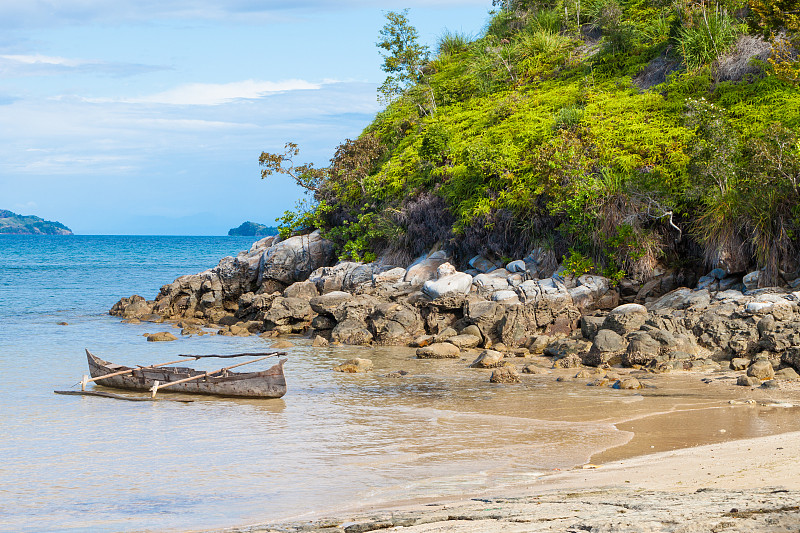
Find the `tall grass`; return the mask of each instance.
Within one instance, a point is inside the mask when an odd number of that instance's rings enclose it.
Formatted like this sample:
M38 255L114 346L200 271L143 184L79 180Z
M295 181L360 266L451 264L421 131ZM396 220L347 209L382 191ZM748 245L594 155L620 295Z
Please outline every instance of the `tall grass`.
M466 34L457 32L452 32L447 30L438 38L437 49L438 55L451 55L466 50L471 42L470 36Z
M728 50L736 41L739 30L734 20L725 12L716 11L710 12L704 9L695 13L691 20L685 20L677 36L677 47L683 59L683 63L688 69L693 70L713 61Z

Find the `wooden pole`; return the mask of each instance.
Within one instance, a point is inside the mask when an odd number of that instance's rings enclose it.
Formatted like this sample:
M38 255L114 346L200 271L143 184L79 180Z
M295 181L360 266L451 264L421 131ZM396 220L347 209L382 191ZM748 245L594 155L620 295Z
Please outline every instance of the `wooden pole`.
M189 356L192 358L181 359L169 362L153 365L143 367L133 368L116 372L93 378L88 378L88 376L84 375L81 381L81 390L85 392L85 387L88 383L108 378L131 373L137 370L144 370L190 361L196 361L195 357Z
M281 355L286 355L286 352L278 351L273 352L265 352L247 353L243 353L220 355L211 354L207 355L201 355L179 354L180 357L193 357L197 359L206 358L226 358L249 357L253 357Z
M207 372L190 377L175 381L167 382L160 385L159 381L155 381L151 390L154 399L159 389L203 378L204 377L234 368L263 360L272 357L277 354L271 354L264 357L262 357L249 361L240 363L219 369L219 370Z

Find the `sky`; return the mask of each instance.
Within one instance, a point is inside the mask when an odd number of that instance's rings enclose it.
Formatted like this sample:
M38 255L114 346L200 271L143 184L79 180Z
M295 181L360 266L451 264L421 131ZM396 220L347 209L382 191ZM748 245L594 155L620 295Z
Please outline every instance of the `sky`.
M78 234L220 235L247 220L270 225L304 195L288 176L260 177L260 151L281 152L286 141L296 142L301 150L296 162L326 165L339 142L357 137L378 111L377 88L385 77L376 43L387 12L409 8L409 20L419 30L420 40L432 48L445 30L478 35L488 19L491 0L407 0L403 2L347 0L0 0L0 208L62 222Z

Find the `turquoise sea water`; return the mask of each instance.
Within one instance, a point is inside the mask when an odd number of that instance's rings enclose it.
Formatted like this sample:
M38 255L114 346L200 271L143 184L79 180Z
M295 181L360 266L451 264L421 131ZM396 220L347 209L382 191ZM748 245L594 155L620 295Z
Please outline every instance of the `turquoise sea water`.
M106 312L120 297L136 293L153 299L161 286L180 276L213 267L221 257L248 249L254 239L226 237L0 236L0 531L182 531L241 525L336 510L349 506L492 487L556 467L567 467L588 459L590 452L626 440L611 424L582 422L576 418L545 422L536 419L536 401L558 407L537 384L508 388L492 386L480 372L466 369L464 361L434 362L414 359L411 350L344 347L314 350L307 339L296 339L286 366L289 393L281 400L237 400L195 396L193 403L120 401L53 394L53 390L74 388L86 370L85 347L109 361L129 365L168 362L181 353L227 353L268 350L270 341L258 337L236 338L219 336L183 337L168 343L147 343L142 334L157 331L179 331L166 324L124 324ZM333 373L331 367L354 355L373 358L377 370L365 376ZM583 392L561 394L572 405L580 405ZM406 379L389 378L385 374L400 369L411 371ZM210 370L222 365L206 359L194 366ZM610 403L639 400L618 396Z

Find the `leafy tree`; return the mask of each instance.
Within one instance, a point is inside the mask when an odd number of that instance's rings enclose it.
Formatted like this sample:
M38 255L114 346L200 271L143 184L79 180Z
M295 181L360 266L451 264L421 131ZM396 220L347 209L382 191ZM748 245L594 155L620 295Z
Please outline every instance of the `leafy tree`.
M322 184L328 177L329 169L325 168L315 168L313 164L295 165L292 158L299 154L299 149L297 144L292 142L286 142L283 154L262 152L259 158L259 165L264 167L260 174L263 180L274 173L285 174L293 178L297 184L308 192L318 193Z
M381 40L376 45L386 52L381 52L384 59L382 69L389 74L379 89L379 93L387 104L402 95L423 79L423 67L427 63L429 52L428 47L418 43L418 32L410 23L407 17L408 9L399 12L389 11L386 15L387 22L380 31Z

